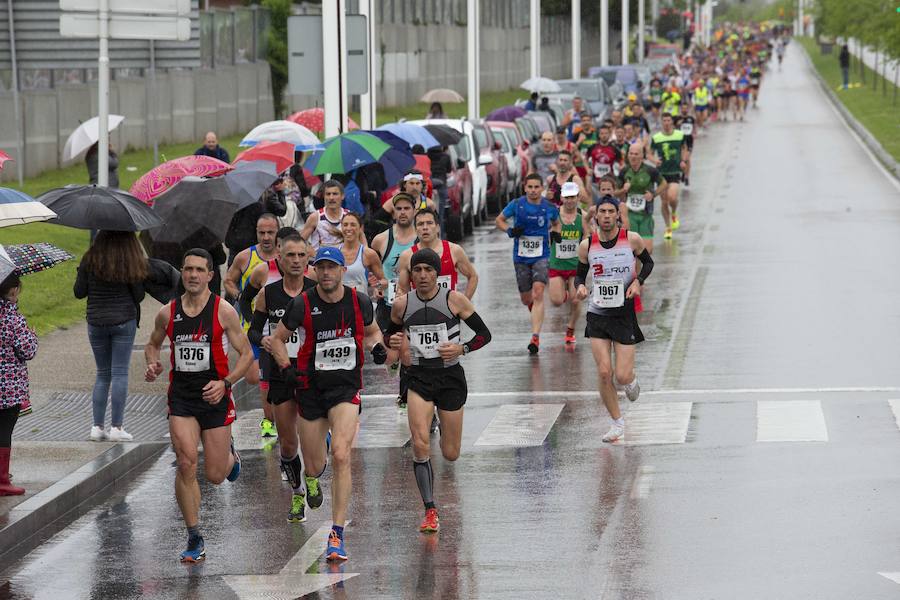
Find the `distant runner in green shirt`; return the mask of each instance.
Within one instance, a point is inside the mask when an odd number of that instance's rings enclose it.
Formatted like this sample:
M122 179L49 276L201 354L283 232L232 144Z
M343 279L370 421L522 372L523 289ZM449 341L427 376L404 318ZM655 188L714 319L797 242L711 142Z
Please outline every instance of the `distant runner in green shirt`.
M641 142L630 145L626 164L620 172L618 178L619 189L616 190L616 195L620 197L627 207L622 226L641 235L648 252L652 252L653 243L654 221L653 212L655 196L664 194L668 184L661 176L657 169L643 162L644 151Z
M651 148L657 168L668 184L662 199L661 209L666 228L664 235L664 239L671 239L673 230L679 229L680 223L677 216L678 198L678 193L684 169L690 154L685 143L685 136L681 131L675 130L673 116L669 113L662 113L662 131L658 132L652 136Z

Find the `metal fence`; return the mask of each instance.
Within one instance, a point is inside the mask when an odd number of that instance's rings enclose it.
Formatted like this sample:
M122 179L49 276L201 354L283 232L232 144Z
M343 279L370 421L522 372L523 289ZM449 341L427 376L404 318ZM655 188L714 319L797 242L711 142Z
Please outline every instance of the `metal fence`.
M423 25L465 25L467 20L466 0L383 0L377 3L377 16L380 23ZM481 3L481 27L514 28L527 27L529 22L529 0L492 0Z

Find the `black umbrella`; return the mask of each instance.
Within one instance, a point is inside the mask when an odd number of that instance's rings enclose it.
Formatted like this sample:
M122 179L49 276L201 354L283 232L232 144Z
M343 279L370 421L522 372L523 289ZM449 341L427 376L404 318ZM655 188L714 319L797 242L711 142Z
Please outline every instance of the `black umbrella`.
M51 190L36 199L53 210L58 216L48 222L83 229L89 229L123 231L140 231L161 226L164 222L151 208L130 194L121 190L90 185L71 185Z
M169 190L155 199L153 210L166 225L149 230L151 239L156 243L171 244L181 244L189 239L194 246L209 248L219 243L224 239L232 217L237 208L237 202L230 192L223 178L202 179L197 177L186 177Z
M426 124L424 126L438 141L443 146L451 146L456 144L464 137L463 133L447 125L441 124Z
M276 170L276 166L274 162L263 160L255 160L253 161L242 161L235 164L233 170L225 174L223 178L237 204L238 210L256 203L264 192L270 186L278 179L279 175Z

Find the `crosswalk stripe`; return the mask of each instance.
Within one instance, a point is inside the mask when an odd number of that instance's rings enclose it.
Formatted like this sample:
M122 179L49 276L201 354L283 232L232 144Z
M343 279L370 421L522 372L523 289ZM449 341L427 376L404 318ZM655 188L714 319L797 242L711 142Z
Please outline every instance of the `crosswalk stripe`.
M879 572L878 574L896 583L900 584L900 572Z
M828 433L821 402L817 400L794 400L790 401L757 401L757 442L793 442L828 441Z
M647 403L631 405L625 414L625 439L615 443L629 446L663 444L680 444L686 441L693 402L669 402L665 403Z
M536 446L541 445L552 428L565 404L534 404L512 405L500 405L494 417L475 442L475 446L502 446L513 447Z
M890 405L895 418L895 421L899 429L900 427L900 399L893 399L888 401Z
M406 414L398 410L394 405L386 407L366 408L362 414L362 420L356 437L353 446L357 448L385 448L404 447L410 438L408 423Z

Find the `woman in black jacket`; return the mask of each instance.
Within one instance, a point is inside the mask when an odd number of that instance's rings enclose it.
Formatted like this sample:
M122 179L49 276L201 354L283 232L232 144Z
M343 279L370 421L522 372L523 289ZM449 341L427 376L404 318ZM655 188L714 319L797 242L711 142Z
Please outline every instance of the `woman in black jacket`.
M74 290L75 298L87 298L88 333L96 364L96 378L93 390L93 424L90 434L90 440L130 441L132 437L123 427L125 403L127 394L130 359L140 313L140 303L144 296L143 280L148 277L148 262L135 235L129 232L100 231L79 265ZM107 402L110 395L112 402L111 427L108 434L104 429Z

